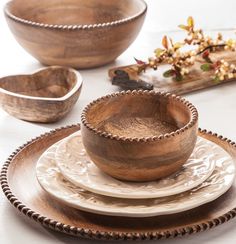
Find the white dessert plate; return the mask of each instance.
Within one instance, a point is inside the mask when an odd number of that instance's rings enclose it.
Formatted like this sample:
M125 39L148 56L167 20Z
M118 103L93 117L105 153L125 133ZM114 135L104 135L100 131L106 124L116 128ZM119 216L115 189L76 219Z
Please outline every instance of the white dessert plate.
M136 217L146 217L171 214L185 211L215 200L229 189L233 182L235 174L235 168L233 160L228 153L215 144L208 153L214 155L216 166L213 173L205 182L193 189L183 193L171 196L153 199L127 199L115 198L96 194L78 187L64 178L56 164L55 159L55 154L58 144L55 144L45 151L38 161L36 168L36 174L39 182L43 189L53 197L65 204L81 210L98 214L117 216Z
M181 169L181 170L170 176L161 180L149 182L141 183L126 182L118 180L102 172L90 159L86 153L82 143L80 132L78 132L64 139L57 148L56 153L56 163L63 176L77 186L87 190L98 194L120 198L137 199L142 199L162 197L178 194L189 190L204 182L212 173L214 169L216 159L215 155L211 153L213 149L216 145L208 140L198 137L196 146L191 156Z

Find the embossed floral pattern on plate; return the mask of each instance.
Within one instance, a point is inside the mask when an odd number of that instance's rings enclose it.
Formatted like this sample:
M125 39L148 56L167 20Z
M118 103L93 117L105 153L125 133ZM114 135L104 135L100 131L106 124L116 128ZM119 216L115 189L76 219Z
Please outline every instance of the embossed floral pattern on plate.
M52 146L42 155L37 164L36 171L37 177L42 188L55 198L68 205L76 208L82 210L99 214L118 216L141 217L147 217L182 212L199 206L216 199L229 189L233 182L235 174L235 168L234 163L229 154L220 147L214 144L209 153L215 155L216 166L213 173L205 182L191 190L183 193L171 196L151 199L122 199L99 195L88 191L78 187L64 178L56 164L55 159L55 154L58 144Z
M124 182L113 178L110 176L102 172L88 157L82 143L80 132L77 132L61 142L57 149L56 158L57 165L65 178L74 184L82 188L95 193L113 197L142 199L147 198L152 198L168 196L177 194L184 192L193 188L205 181L213 172L215 166L216 154L211 153L215 146L215 144L211 142L199 137L195 148L189 160L185 164L180 171L162 180L143 183Z

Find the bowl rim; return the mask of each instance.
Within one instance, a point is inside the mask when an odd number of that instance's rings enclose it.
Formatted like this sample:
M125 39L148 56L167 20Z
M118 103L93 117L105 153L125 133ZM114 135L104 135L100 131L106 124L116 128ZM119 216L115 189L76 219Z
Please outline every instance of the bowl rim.
M73 88L63 96L59 97L46 97L34 96L19 94L21 93L12 92L0 87L0 94L2 93L10 96L19 98L24 99L42 101L53 101L62 102L70 98L71 97L82 87L83 83L83 79L80 73L76 70L75 69L63 66L47 66L49 67L44 67L39 69L34 72L27 73L23 74L19 74L2 77L0 77L0 81L6 78L14 77L19 76L32 76L37 75L37 74L50 69L51 70L65 69L75 74L76 78L76 82Z
M127 23L139 18L140 16L144 15L147 11L147 3L143 0L136 0L143 4L143 6L142 10L135 14L129 17L118 20L113 21L111 22L107 22L92 24L86 24L76 25L78 24L73 25L53 24L48 24L44 23L36 22L18 17L10 12L9 9L9 5L15 0L10 0L12 1L7 2L4 7L4 12L6 16L15 21L23 24L30 25L34 27L37 27L49 29L70 30L84 30L91 29L104 28L109 27L116 26Z
M97 135L102 137L120 141L132 142L136 141L137 142L145 142L161 140L176 136L181 134L192 127L196 125L198 121L198 112L194 105L185 99L180 96L173 94L165 92L142 90L127 90L129 91L125 91L113 93L99 98L93 101L86 106L82 112L81 117L81 121L84 126L91 131L92 131ZM97 103L101 102L113 97L126 96L124 95L129 95L133 96L138 95L156 95L166 97L170 97L170 98L180 102L181 103L186 106L186 108L190 111L191 115L190 120L187 124L180 128L170 133L162 134L158 136L146 137L127 137L115 135L101 130L99 130L92 125L92 124L87 121L87 116L86 116L90 108Z

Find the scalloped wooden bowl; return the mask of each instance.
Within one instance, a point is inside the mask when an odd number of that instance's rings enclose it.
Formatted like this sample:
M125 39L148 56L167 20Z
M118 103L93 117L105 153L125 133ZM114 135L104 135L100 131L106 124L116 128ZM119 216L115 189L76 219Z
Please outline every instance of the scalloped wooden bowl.
M103 65L109 63L115 59L130 46L137 36L142 26L146 14L147 6L143 0L124 0L120 1L114 0L59 0L39 0L14 0L6 4L5 11L5 15L9 26L19 44L42 63L49 65L59 65L80 68L89 68Z
M33 122L39 122L43 123L54 122L62 118L71 110L78 99L82 88L82 78L78 72L70 68L55 66L50 66L52 67L42 69L34 74L24 75L17 75L0 78L0 104L6 112L20 119Z
M93 161L101 170L110 175L121 180L138 181L147 181L154 180L165 177L180 169L192 153L197 138L198 116L196 108L187 101L177 96L165 93L141 91L129 91L109 95L94 101L85 108L82 115L82 138L86 151Z

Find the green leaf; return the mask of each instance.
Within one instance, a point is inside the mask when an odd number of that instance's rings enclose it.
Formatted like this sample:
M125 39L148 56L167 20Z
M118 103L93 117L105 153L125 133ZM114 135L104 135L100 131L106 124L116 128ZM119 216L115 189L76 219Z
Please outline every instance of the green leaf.
M183 76L181 74L177 74L179 75L176 75L175 80L179 82L183 80Z
M189 31L189 27L181 24L182 25L178 25L179 28L184 30Z
M203 69L204 73L205 71L209 71L213 69L212 64L208 63L204 63L206 64L202 64L200 67L202 71Z
M160 57L165 51L164 49L158 48L155 50L155 53L156 57Z
M194 21L192 17L190 16L189 18L188 16L187 23L189 27L193 27L194 25Z
M171 77L175 75L175 71L171 69L166 71L163 73L164 78L165 77L166 78Z
M180 42L178 42L174 44L174 49L178 49L184 46L184 44Z
M213 80L215 81L213 82L219 83L220 81L220 80L219 76L216 75Z

